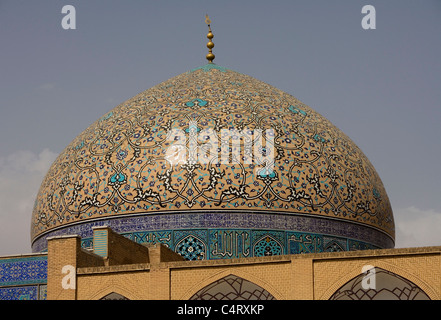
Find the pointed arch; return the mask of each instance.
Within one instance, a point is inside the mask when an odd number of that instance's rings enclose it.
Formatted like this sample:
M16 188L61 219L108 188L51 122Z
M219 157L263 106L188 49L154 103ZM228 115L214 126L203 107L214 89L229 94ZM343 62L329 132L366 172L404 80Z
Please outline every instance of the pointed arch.
M189 300L275 300L274 296L270 294L267 290L259 286L252 282L232 274L230 274L212 283L195 293Z
M142 299L141 297L130 291L122 287L117 285L112 284L102 288L89 296L90 297L86 297L83 299L89 300L118 300L116 299L110 299L113 297L112 296L116 298L119 296L125 298L124 300L137 300ZM105 298L108 297L107 299L102 299Z
M115 292L112 292L99 299L100 300L129 300L128 298L120 294Z
M202 298L208 298L212 293L214 289L208 292L207 290L219 284L227 286L245 284L240 281L245 281L246 285L243 287L241 292L249 286L254 286L255 290L265 290L266 292L259 293L257 291L250 295L248 293L242 296L243 300L247 295L253 299L259 297L262 299L271 295L273 300L283 300L284 298L282 294L275 288L268 283L250 273L234 268L235 269L224 270L201 280L197 285L191 287L180 299L187 300L192 299L196 299L198 294L200 296L205 293L208 294ZM233 294L229 296L228 297L224 297L225 299L232 298ZM221 286L217 286L216 289L221 289ZM223 294L221 293L218 297L219 297Z
M346 251L346 247L345 249L338 241L334 240L332 240L324 246L324 252L335 252Z
M336 291L332 295L329 299L332 300L430 300L430 297L418 285L402 276L379 267L374 267L367 273L362 273L354 277L343 285ZM370 274L370 280L366 279Z
M206 259L207 255L207 247L204 241L198 237L192 234L185 237L178 242L175 247L174 251L178 253L182 256L187 260L202 260Z
M431 285L427 283L420 277L410 272L406 269L395 264L385 261L378 260L371 263L375 268L380 268L400 276L410 281L420 288L433 300L439 300L440 296L436 289ZM341 275L338 276L338 280L331 284L317 299L324 300L328 300L338 290L344 285L348 282L355 278L359 276L363 267L369 263L363 260L354 265L349 265L345 267L340 268Z
M263 236L259 239L253 244L253 254L255 257L264 256L280 255L284 253L284 247L282 243L274 237L268 234Z

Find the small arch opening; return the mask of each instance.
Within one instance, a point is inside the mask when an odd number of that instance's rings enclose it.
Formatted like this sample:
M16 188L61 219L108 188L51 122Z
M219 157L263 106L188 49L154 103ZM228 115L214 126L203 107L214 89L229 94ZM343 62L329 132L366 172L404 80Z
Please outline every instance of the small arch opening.
M411 281L395 273L378 267L375 267L370 270L355 277L347 282L334 293L330 298L330 300L430 300L430 298L421 288Z
M108 294L100 299L101 300L129 300L128 298L122 295L115 292L111 292L113 293Z
M237 276L231 274L213 282L200 290L191 297L190 300L276 300L274 296L267 291L267 290L252 282Z

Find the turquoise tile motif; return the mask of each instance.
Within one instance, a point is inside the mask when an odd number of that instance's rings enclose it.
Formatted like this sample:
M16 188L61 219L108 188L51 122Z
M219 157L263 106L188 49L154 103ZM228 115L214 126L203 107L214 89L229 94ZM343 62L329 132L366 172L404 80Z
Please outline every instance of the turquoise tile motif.
M47 273L47 256L37 256L35 257L10 258L0 259L0 286L25 285L46 283Z
M314 253L371 249L377 249L377 246L361 241L319 234L300 232L273 230L235 229L186 229L182 230L171 230L148 232L125 233L124 236L139 243L162 243L188 260L222 259L256 257L272 255ZM83 245L91 243L87 239L83 241Z
M32 256L30 257L4 258L0 259L0 300L46 300L47 292L47 256Z
M198 70L202 70L206 72L211 70L214 69L218 70L222 72L226 72L228 69L224 67L217 65L213 63L210 63L203 66L199 67L198 67L189 71L189 73L190 73L194 72Z
M0 300L38 300L38 286L23 286L21 287L8 287L4 288L0 287Z

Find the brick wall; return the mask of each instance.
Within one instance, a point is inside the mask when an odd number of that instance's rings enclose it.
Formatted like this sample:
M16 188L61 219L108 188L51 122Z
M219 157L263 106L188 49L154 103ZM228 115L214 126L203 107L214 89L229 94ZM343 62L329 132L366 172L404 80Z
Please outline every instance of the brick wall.
M232 274L252 282L265 289L277 299L328 299L339 288L348 281L361 274L364 265L372 265L395 273L411 281L422 289L431 299L441 299L441 247L370 250L347 252L324 253L221 260L182 261L182 257L160 244L144 247L110 231L108 241L109 257L102 257L81 249L79 237L61 237L48 240L48 299L99 299L113 292L118 293L130 299L187 299L206 286L226 276ZM64 265L71 265L75 267L76 275L76 289L63 289L61 282L65 275L61 271Z

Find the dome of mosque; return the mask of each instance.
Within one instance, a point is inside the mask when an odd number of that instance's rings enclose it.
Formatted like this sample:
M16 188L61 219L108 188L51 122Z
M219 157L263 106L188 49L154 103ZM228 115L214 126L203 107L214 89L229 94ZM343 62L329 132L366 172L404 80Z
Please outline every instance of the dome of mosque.
M126 101L104 115L73 140L56 159L42 182L33 211L31 233L33 251L45 251L47 236L77 234L83 238L83 247L92 247L92 226L107 225L136 242L161 242L189 259L212 259L328 251L394 247L394 222L391 206L383 184L369 160L351 140L328 120L289 94L256 79L209 62L157 85Z
M162 243L189 260L233 258L330 251L338 251L393 247L395 234L392 210L384 187L375 169L359 148L327 119L289 94L251 77L214 64L212 23L207 14L208 64L172 78L141 93L121 104L100 118L71 142L53 163L42 183L34 206L31 230L32 247L34 252L47 250L47 237L77 233L82 239L82 247L93 248L93 227L106 225L134 241L141 243Z

